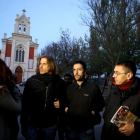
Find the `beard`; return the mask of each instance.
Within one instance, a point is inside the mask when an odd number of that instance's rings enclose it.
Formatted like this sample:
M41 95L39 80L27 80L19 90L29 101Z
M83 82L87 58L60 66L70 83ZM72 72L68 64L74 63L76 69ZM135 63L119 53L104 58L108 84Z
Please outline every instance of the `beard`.
M75 78L76 81L83 81L84 80L84 76L85 75L81 76L77 79Z

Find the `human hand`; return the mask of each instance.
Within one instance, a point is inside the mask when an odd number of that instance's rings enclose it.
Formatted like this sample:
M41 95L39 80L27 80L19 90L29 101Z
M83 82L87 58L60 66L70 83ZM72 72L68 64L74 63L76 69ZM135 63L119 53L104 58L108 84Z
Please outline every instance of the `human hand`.
M128 121L119 121L120 125L121 125L123 126L119 128L119 131L124 134L124 135L129 136L135 131L134 124Z
M92 111L92 115L95 115L95 111Z
M65 113L67 113L68 109L68 107L65 108Z
M54 101L55 99L54 104L55 108L60 108L60 104L59 99L58 101L55 97Z

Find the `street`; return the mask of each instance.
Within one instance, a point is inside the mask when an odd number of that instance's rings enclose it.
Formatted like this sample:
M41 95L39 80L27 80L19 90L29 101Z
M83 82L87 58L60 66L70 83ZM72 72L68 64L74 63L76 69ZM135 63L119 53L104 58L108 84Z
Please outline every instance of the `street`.
M101 122L100 124L95 126L95 140L100 140L100 136L103 123L103 119L102 117ZM21 131L19 131L18 138L17 140L25 140L21 133ZM24 86L18 86L20 90L21 94L22 92L23 94ZM59 140L57 133L56 135L56 139L54 140ZM18 122L19 120L20 121L20 115L19 117L18 115ZM101 117L103 114L103 110L101 113ZM20 126L20 122L19 122L19 124ZM20 130L21 130L21 129L20 128Z

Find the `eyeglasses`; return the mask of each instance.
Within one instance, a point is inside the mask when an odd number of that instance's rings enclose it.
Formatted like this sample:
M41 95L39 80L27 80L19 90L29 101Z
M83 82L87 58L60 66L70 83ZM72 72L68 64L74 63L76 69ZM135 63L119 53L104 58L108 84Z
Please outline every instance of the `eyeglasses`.
M127 74L129 72L125 73L114 72L113 75L116 74L117 76L123 74Z

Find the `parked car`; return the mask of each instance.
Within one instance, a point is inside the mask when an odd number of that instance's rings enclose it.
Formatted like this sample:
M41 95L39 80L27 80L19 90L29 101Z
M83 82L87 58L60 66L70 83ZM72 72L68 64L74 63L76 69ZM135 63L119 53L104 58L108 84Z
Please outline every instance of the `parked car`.
M21 86L25 86L26 82L26 81L23 82L18 84Z

